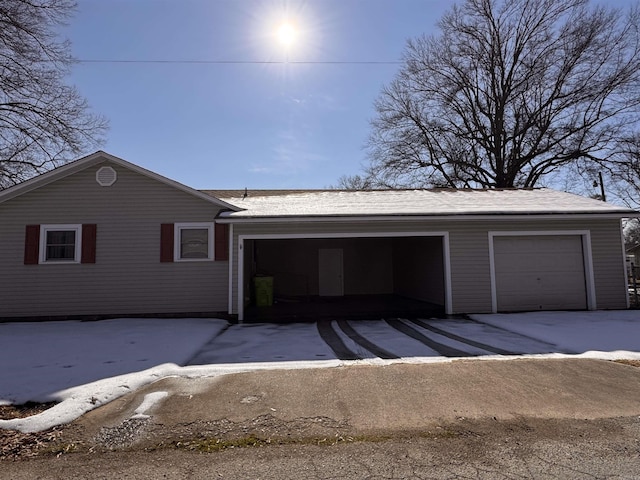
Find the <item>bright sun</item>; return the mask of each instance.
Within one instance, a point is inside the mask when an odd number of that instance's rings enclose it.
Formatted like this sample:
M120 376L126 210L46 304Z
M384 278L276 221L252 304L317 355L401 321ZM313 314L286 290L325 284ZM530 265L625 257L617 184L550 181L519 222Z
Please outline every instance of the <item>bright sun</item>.
M278 39L281 44L286 47L289 47L293 45L298 35L296 28L289 22L284 22L278 27L277 34Z

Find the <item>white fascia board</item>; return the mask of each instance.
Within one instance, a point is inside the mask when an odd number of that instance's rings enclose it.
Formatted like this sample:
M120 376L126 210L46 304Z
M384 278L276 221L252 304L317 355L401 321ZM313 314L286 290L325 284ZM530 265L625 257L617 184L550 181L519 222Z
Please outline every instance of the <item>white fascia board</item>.
M213 204L235 211L240 211L242 209L216 198L201 192L176 181L168 178L149 170L104 152L101 152L103 157L110 161L120 165L144 176L148 177L184 192Z
M229 257L228 274L228 314L232 316L233 310L233 279L234 267L233 256L234 252L233 235L233 225L230 225L228 235L229 233L228 244L229 251L228 253Z
M442 220L453 221L524 220L548 220L552 219L573 220L590 218L601 219L640 218L640 213L632 213L622 212L618 213L566 213L524 214L477 214L409 215L359 216L327 216L293 217L240 217L220 216L215 219L216 223L227 224L264 224L287 223L320 223L367 222L377 221L392 222L421 221L438 221Z
M443 231L400 231L396 232L382 231L374 232L324 232L302 233L284 233L262 234L242 234L238 235L238 239L250 239L254 240L267 239L306 239L310 238L319 239L350 238L375 238L398 237L447 237L449 232Z
M19 196L41 187L49 184L55 181L85 168L87 164L99 157L109 155L104 152L99 151L90 155L55 168L44 173L31 178L16 185L10 187L0 192L0 203Z
M113 156L106 154L110 157L109 160L131 170L165 184L213 204L235 211L241 211L242 209L236 206L223 201L215 197L206 194L185 185L139 166Z

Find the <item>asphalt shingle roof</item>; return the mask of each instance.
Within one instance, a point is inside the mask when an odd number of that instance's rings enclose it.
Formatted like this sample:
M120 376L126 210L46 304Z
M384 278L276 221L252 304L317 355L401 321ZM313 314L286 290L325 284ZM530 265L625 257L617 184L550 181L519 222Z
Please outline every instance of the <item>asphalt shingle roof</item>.
M236 212L226 212L221 216L229 218L312 217L329 216L368 216L405 215L436 216L451 215L568 214L617 214L621 216L635 216L638 212L624 207L572 194L544 188L536 189L489 189L483 190L461 189L404 190L350 191L335 190L257 191L248 191L246 197L244 190L228 191L202 191L244 210Z

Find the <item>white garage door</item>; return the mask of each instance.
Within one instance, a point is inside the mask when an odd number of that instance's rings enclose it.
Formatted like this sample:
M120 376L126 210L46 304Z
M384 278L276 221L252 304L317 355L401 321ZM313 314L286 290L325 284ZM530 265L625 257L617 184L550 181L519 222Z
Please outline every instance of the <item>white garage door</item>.
M497 311L568 310L587 309L587 301L583 249L581 235L545 235L541 236L494 236L494 252Z

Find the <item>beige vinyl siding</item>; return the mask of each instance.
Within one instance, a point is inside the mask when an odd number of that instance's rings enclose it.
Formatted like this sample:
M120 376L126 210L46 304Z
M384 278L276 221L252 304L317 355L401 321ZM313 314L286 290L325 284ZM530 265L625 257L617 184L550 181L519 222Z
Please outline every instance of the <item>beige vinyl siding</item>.
M593 275L596 304L596 309L622 309L628 307L623 247L621 236L621 221L616 219L596 219L592 218L583 220L562 220L541 222L537 224L533 222L512 222L507 225L491 224L491 231L584 231L589 232L591 244L591 256L593 264Z
M567 219L560 216L556 219L543 218L531 220L516 220L506 217L493 220L466 218L425 220L375 221L302 222L288 221L281 223L250 223L234 225L232 260L234 265L232 282L233 294L233 312L237 314L237 295L238 235L278 235L299 234L311 237L324 234L367 234L401 232L449 232L452 313L488 313L492 311L492 299L488 231L521 231L525 232L581 230L589 230L591 234L597 309L627 308L625 281L619 220L590 218L578 219Z
M86 169L50 184L0 204L0 220L3 248L0 252L0 263L3 273L0 277L0 317L135 314L199 312L218 312L227 310L228 282L228 262L194 262L160 263L160 224L165 223L192 222L213 222L219 208L206 201L115 164L111 165L119 175L116 184L102 188L95 180L96 170L110 163L106 162ZM77 224L92 223L97 225L96 264L54 265L23 265L25 226L29 224Z
M591 228L591 241L593 256L594 279L596 294L597 309L610 309L627 308L628 304L624 249L621 238L621 223L617 220L609 220L598 223L598 228Z
M491 297L490 264L488 242L487 222L468 221L459 221L451 225L445 225L441 227L450 232L450 251L452 302L452 313L486 313L491 312L492 306Z

